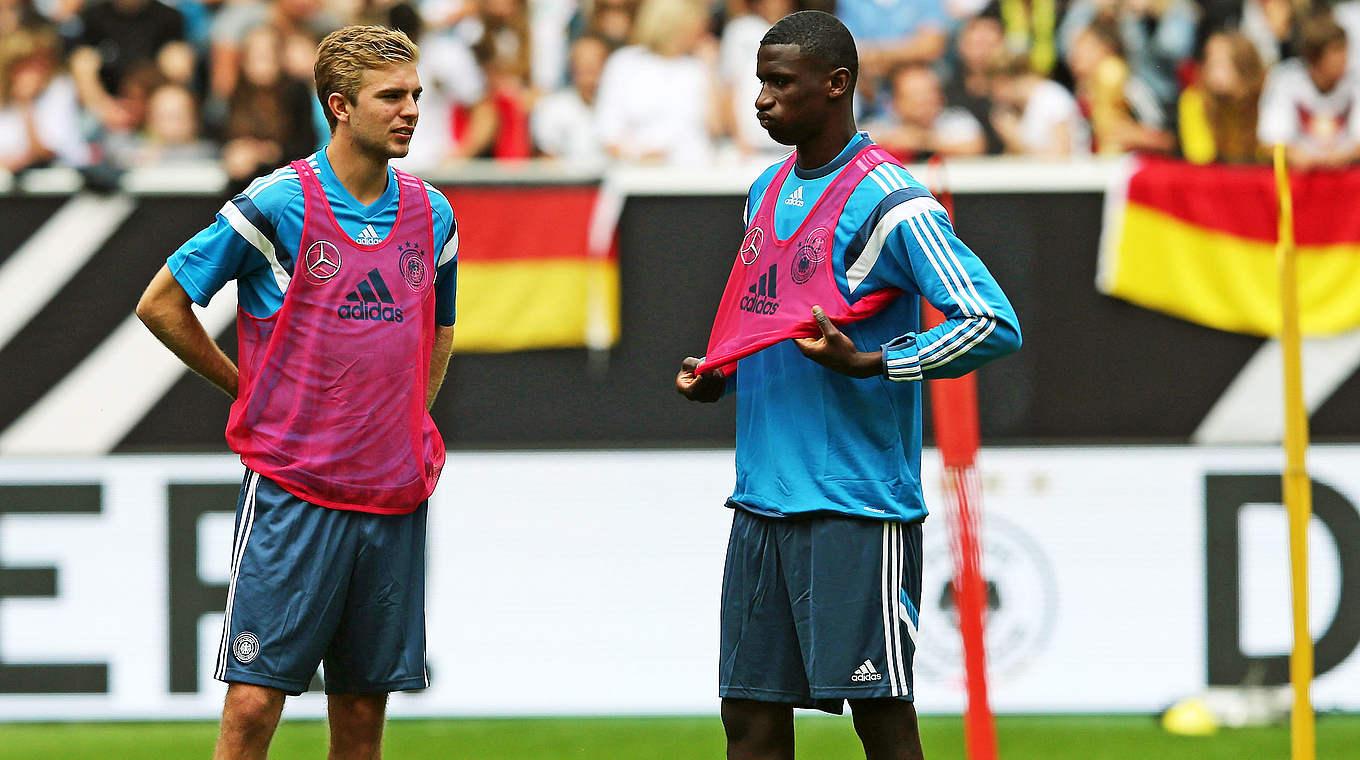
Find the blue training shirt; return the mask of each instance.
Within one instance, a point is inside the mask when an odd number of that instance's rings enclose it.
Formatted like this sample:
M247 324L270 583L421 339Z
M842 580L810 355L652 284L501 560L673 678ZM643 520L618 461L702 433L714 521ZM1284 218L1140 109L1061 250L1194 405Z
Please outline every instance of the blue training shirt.
M239 305L250 315L260 318L271 316L282 306L284 293L291 278L301 236L305 209L301 180L289 165L253 181L245 190L228 201L218 213L214 222L186 242L166 260L171 272L193 301L204 306L229 280L237 280ZM385 239L396 220L400 187L390 166L385 192L371 205L361 205L338 180L323 149L306 159L316 170L328 201L342 230L359 243L375 243ZM454 325L458 237L457 224L449 202L441 192L425 182L432 211L433 239L442 249L436 260L436 323L443 326Z
M792 341L781 342L739 361L735 379L737 399L736 487L728 504L768 516L783 517L828 513L911 522L926 517L920 481L921 392L919 379L959 376L1018 348L1022 338L1013 308L982 262L955 235L945 211L924 187L898 165L882 164L861 181L849 198L835 228L831 264L842 294L851 304L868 293L892 286L905 293L874 316L840 328L863 351L883 350L884 371L878 378L856 379L831 371L804 356ZM773 222L779 238L791 237L836 175L871 140L861 131L830 165L807 172L795 166L780 189ZM752 185L747 200L747 224L782 162L769 167ZM942 312L947 320L933 329L922 331L918 294Z

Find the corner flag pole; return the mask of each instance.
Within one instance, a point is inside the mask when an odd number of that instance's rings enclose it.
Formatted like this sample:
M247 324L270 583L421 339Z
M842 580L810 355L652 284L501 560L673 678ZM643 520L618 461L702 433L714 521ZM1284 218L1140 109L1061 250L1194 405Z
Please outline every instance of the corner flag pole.
M1301 360L1297 269L1291 189L1283 144L1274 147L1274 166L1279 205L1279 233L1276 258L1280 277L1282 314L1281 335L1284 372L1286 465L1283 475L1283 495L1288 516L1293 620L1293 647L1290 658L1290 678L1294 695L1291 717L1291 760L1314 760L1316 753L1314 717L1310 699L1310 690L1314 667L1313 643L1308 625L1308 562L1307 529L1311 514L1311 487L1306 465L1306 456L1309 436L1307 415L1302 393Z

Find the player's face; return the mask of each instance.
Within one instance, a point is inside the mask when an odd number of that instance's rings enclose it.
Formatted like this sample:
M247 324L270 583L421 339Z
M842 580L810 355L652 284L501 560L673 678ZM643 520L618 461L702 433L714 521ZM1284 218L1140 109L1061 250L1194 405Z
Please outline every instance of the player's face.
M403 63L380 69L365 71L360 89L350 113L349 129L357 148L385 159L404 157L409 151L409 146L419 114L417 103L422 91L414 63Z
M823 130L833 117L830 94L832 89L831 72L820 62L802 55L799 45L766 45L759 48L756 74L762 85L760 93L755 102L758 120L774 140L785 145L800 145Z

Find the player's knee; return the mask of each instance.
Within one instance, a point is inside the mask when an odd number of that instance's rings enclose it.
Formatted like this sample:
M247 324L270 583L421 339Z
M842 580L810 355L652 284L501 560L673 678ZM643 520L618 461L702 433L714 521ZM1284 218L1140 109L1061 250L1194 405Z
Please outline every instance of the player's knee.
M232 684L228 691L224 713L224 724L244 733L271 733L276 725L283 705L284 695L281 691L266 687L244 684Z
M866 752L866 757L875 760L879 758L912 759L921 757L920 741L916 714L913 703L907 701L891 699L850 700L854 726Z
M792 732L792 709L787 706L753 701L728 699L723 701L721 708L722 721L729 746L738 745L764 746L781 743L785 735Z
M340 695L336 694L329 697L329 715L333 735L345 737L347 741L367 742L376 741L381 735L385 717L386 695Z

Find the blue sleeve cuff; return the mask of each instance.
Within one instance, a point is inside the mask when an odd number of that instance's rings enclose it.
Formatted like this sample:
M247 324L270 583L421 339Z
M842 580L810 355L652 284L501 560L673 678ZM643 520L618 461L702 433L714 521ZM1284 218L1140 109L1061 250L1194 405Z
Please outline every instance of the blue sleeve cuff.
M910 333L894 339L882 345L881 350L884 376L893 381L919 381L923 379L917 347L915 333Z

